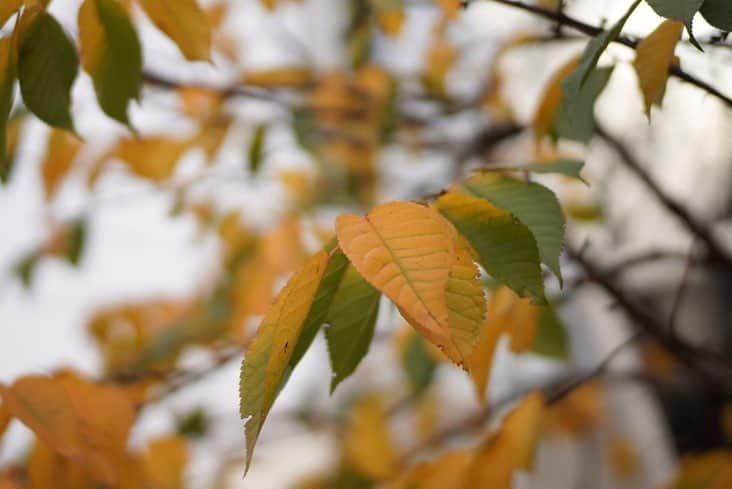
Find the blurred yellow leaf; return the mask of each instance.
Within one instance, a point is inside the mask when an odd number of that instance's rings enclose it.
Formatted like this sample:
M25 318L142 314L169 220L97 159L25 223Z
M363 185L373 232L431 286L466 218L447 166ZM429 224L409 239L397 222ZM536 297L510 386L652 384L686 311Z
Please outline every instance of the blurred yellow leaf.
M371 4L375 11L376 20L379 26L384 33L389 36L394 37L398 36L401 32L406 16L402 0L371 0Z
M302 235L300 221L297 215L292 215L283 219L274 229L263 236L261 247L262 257L270 268L277 274L290 273L300 268L307 259L308 255L303 245Z
M675 479L663 489L728 489L732 481L732 450L717 450L697 455L683 457Z
M58 129L52 129L50 134L45 156L41 166L41 171L46 198L49 200L55 195L56 191L71 168L73 162L81 147L81 142L72 134L67 131Z
M473 451L454 451L441 456L437 460L418 465L404 474L392 485L392 489L425 489L468 488L464 485L466 477L466 473L474 458Z
M254 339L250 344L241 367L240 388L240 412L242 419L246 419L246 469L250 465L255 444L288 367L289 362L300 336L301 331L329 260L329 255L322 251L313 256L289 281L279 294L263 319Z
M145 457L145 462L147 469L148 478L152 484L150 489L183 489L184 485L184 472L188 459L188 450L185 438L178 436L171 436L152 441L148 445Z
M453 20L457 17L460 10L462 4L461 0L436 0L437 5L439 6L443 13L448 19Z
M616 476L621 479L625 479L630 478L637 474L639 463L637 450L631 439L624 436L616 435L611 437L606 446L608 465Z
M198 87L184 86L178 89L178 95L180 99L183 113L189 116L197 118L207 117L218 110L222 102L222 98L219 92L209 89Z
M452 345L446 289L455 260L455 232L445 220L433 209L413 203L397 202L377 206L365 217L344 214L338 217L336 224L336 232L341 249L363 277L388 297L398 306L403 317L427 339L442 349L456 363L462 364L464 360Z
M366 396L357 402L351 410L343 441L346 463L357 472L371 479L380 481L389 479L394 473L397 455L388 426L386 414L381 398L377 396Z
M162 136L143 138L130 138L121 140L111 154L112 157L116 157L125 162L134 173L144 178L157 182L161 182L171 177L180 158L190 145L189 141L174 139Z
M549 133L553 126L557 112L562 102L563 96L562 82L575 70L579 62L579 58L575 57L563 65L550 79L545 90L542 95L532 121L532 125L536 141L539 142Z
M0 27L2 27L19 8L24 4L24 0L3 0L0 4Z
M4 404L0 395L0 439L1 439L10 423L12 418L10 413Z
M576 388L564 398L550 406L548 410L548 418L547 425L552 429L570 436L581 436L596 428L605 418L605 412L603 407L604 399L604 388L600 382L591 382Z
M27 464L29 489L46 489L56 487L66 489L86 489L94 484L85 474L80 466L60 455L46 446L43 442L36 440L30 453Z
M428 90L439 95L444 95L446 87L445 84L447 74L451 70L457 59L458 51L450 42L443 37L439 37L432 44L427 53L423 75L423 81Z
M656 30L640 42L636 48L636 58L633 65L638 76L639 85L644 99L646 116L650 118L651 106L655 104L660 107L665 93L670 67L674 61L674 53L676 45L680 39L684 26L681 21L666 20L660 24Z
M246 85L256 86L266 88L295 88L311 85L314 81L314 75L310 68L304 67L286 67L284 68L276 68L264 70L252 71L245 74L242 81Z
M277 7L278 0L260 0L260 2L267 10L272 11Z
M192 61L201 60L206 61L210 59L211 41L211 33L210 26L205 12L201 9L196 0L138 0L146 13L155 25L175 42L185 57Z

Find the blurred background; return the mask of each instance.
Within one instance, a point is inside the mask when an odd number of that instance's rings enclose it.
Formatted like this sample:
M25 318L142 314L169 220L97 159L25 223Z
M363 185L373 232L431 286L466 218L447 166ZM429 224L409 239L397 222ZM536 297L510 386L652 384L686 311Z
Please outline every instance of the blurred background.
M279 0L272 10L259 0L200 1L214 29L212 63L186 61L174 44L154 27L138 7L130 7L143 45L146 82L140 102L131 108L131 122L141 140L101 113L88 75L81 74L73 89L73 115L81 141L71 141L29 116L19 118L12 179L0 189L0 382L9 384L22 375L70 368L93 378L135 378L140 372L179 373L182 386L160 394L142 410L129 442L134 449L175 432L188 438L185 488L288 488L333 471L342 460L345 416L360 396L376 393L391 410L387 420L397 449L403 451L480 409L469 376L440 358L428 361L430 383L415 401L403 353L410 336L395 308L383 301L371 350L356 372L330 397L328 356L321 332L277 400L262 433L250 473L243 479L244 436L238 409L240 353L276 291L305 259L332 237L334 216L346 211L362 213L381 201L416 199L439 191L478 165L569 158L583 159L587 185L550 174L536 178L557 193L568 217L567 243L613 273L619 288L664 319L672 316L677 332L728 357L732 347L730 273L703 261L704 246L627 165L621 146L663 192L686 209L729 249L732 242L732 116L723 102L694 86L671 77L662 108L646 118L630 49L612 44L600 62L617 66L596 105L598 135L586 145L568 142L538 148L528 127L555 71L584 48L587 37L526 12L490 1L475 1L461 10L426 0L371 2L364 0ZM609 369L620 379L644 368L655 380L583 384L570 410L577 426L559 428L540 445L535 471L517 477L516 487L569 488L659 488L673 477L679 457L730 445L730 408L690 377L683 377L668 354L638 341L615 356ZM588 372L633 334L626 313L566 255L564 289L551 277L546 282L565 335L567 360L510 352L506 341L500 342L489 382L489 400L500 400L575 372ZM698 15L693 26L698 40L714 40L700 53L685 38L676 49L683 69L732 95L732 46ZM616 21L632 3L624 0L568 0L564 13L598 27ZM0 467L24 459L32 445L33 433L15 421L0 443ZM641 39L662 20L643 2L623 32ZM48 8L74 38L77 34L78 0L54 0ZM75 231L81 238L78 260L63 259L53 245ZM471 438L456 435L445 446L462 447ZM418 452L414 461L429 460L436 450ZM297 109L305 99L312 110ZM544 0L540 8L558 7Z

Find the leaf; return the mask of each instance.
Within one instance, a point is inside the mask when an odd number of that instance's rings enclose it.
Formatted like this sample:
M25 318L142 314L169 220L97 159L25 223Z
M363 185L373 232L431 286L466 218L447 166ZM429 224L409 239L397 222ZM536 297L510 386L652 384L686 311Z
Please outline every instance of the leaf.
M732 450L716 449L697 455L688 455L682 458L678 472L672 481L664 489L726 489L732 480Z
M8 121L13 104L14 98L14 90L17 73L16 64L17 63L13 37L0 39L0 182L6 183L9 177L11 165L12 157L9 150L8 131L9 133Z
M369 0L375 12L375 17L378 24L381 29L387 36L394 37L398 36L401 32L406 18L405 9L403 0Z
M295 88L308 86L315 81L315 75L309 67L290 67L274 68L265 70L253 71L246 73L242 81L246 85L272 89L277 88Z
M56 191L71 168L73 162L81 148L81 143L75 136L70 134L65 131L57 129L53 129L50 134L45 157L41 165L41 173L47 201L55 197Z
M87 232L86 223L85 219L78 219L69 224L67 231L66 231L64 255L65 259L72 265L77 266L82 258L85 245Z
M446 453L433 461L420 464L411 469L400 477L394 485L394 489L439 489L450 488L471 489L464 484L467 470L471 465L475 456L472 451L461 450Z
M16 263L13 269L13 273L21 282L25 288L29 288L32 283L33 275L36 266L41 257L40 253L34 251L29 253Z
M579 92L572 97L565 96L559 109L555 122L554 129L558 137L586 143L594 133L594 108L596 100L604 89L613 73L613 67L592 70Z
M545 136L553 130L557 114L563 100L564 96L562 85L563 81L576 70L579 63L579 58L572 58L559 69L552 77L549 81L535 112L532 121L532 125L536 142L541 142Z
M567 335L563 325L552 306L540 309L538 317L538 323L534 340L532 351L541 355L562 360L569 360L569 347Z
M563 211L554 193L544 186L534 182L525 182L504 175L484 174L473 175L464 182L463 187L469 194L488 200L494 205L510 212L529 228L536 241L542 262L548 266L560 281L560 286L563 282L560 267L559 259L563 246L565 221Z
M387 419L382 400L377 396L370 395L359 400L352 409L348 419L343 442L343 451L346 463L356 472L377 481L386 480L392 476L396 467L397 453L386 421Z
M701 13L707 22L713 26L726 32L732 31L732 4L727 0L705 0L701 8Z
M184 489L184 472L189 458L187 443L185 438L178 436L170 436L162 438L149 442L145 456L145 463L147 470L148 477L155 489Z
M21 92L24 101L29 110L43 121L52 126L73 131L73 121L70 113L71 89L77 75L79 61L73 41L68 37L59 23L48 12L26 10L21 20L21 28L19 40L18 70Z
M401 364L414 395L418 396L431 384L437 364L428 351L424 338L410 329L411 333L408 338L404 350L401 354Z
M85 0L79 11L79 34L82 57L82 65L92 78L99 104L106 114L123 124L129 125L128 106L130 100L138 99L142 83L142 55L140 43L134 27L125 9L115 0Z
M116 157L124 161L135 174L155 182L163 182L172 176L179 160L183 154L190 146L190 141L173 139L163 136L153 136L144 138L131 138L123 139L112 152L111 156Z
M699 50L704 51L697 42L693 34L692 27L693 17L700 9L705 0L646 0L656 13L662 17L683 22L687 29L691 41Z
M669 73L669 69L674 61L674 51L683 29L683 24L677 21L667 20L658 26L655 31L640 42L636 48L636 58L633 65L638 77L639 84L644 100L646 116L650 119L652 105L661 106L665 92Z
M585 165L584 161L578 160L558 160L550 162L541 162L521 165L503 166L497 166L493 165L477 169L478 172L487 172L522 171L543 174L559 174L579 180L587 185L589 185L585 179L581 175L581 171Z
M24 4L24 0L3 0L0 4L0 28L5 25L12 15Z
M481 265L492 276L510 287L523 297L529 297L536 303L545 304L543 280L541 274L539 253L535 239L528 227L517 219L510 213L495 206L486 200L454 192L440 196L436 204L439 210L457 229L468 241L477 254Z
M256 127L250 146L248 155L249 169L253 174L258 173L260 167L264 156L264 143L267 131L267 126L263 125L260 125Z
M205 12L201 9L196 0L139 0L140 4L153 23L163 32L174 41L187 60L194 61L200 60L205 61L210 60L211 42L211 35L210 26Z
M325 333L333 375L330 389L332 394L338 384L351 375L368 351L374 332L381 294L362 278L353 266L349 266L334 297L326 318L328 324Z
M434 209L412 203L396 202L381 205L373 209L367 216L341 215L336 219L336 232L340 247L358 272L373 286L393 301L407 317L410 323L432 343L443 349L449 346L451 340L448 322L448 310L445 292L454 260L454 232Z
M265 419L273 403L283 378L287 371L292 353L298 341L327 265L329 257L326 252L322 251L313 256L300 271L294 275L280 292L262 321L255 337L249 346L241 367L240 384L240 417L246 421L246 472L250 466L254 447Z
M614 435L608 441L606 447L608 465L616 477L622 480L626 480L631 478L638 474L639 468L639 461L637 449L630 438L619 435Z
M593 72L602 54L609 44L618 37L623 27L632 13L640 3L640 0L635 0L626 13L611 29L605 30L593 38L588 44L584 51L576 68L562 83L563 94L564 100L572 100L579 97L582 89Z

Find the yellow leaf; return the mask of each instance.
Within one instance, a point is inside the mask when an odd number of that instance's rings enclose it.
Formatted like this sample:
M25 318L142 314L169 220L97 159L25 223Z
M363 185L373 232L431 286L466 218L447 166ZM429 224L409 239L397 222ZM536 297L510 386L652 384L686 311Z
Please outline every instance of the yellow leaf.
M432 44L427 53L423 75L423 80L427 88L437 94L444 94L445 90L445 80L448 73L451 70L457 59L458 51L449 41L444 38L440 37Z
M451 20L457 18L459 12L462 4L461 0L436 0L436 2L446 17Z
M261 251L262 249L262 257L268 266L277 274L290 273L300 268L308 257L303 245L300 221L296 215L291 215L282 220L280 224L262 238Z
M185 439L179 436L171 436L152 441L148 446L145 461L148 477L154 489L182 489L184 486L184 472L188 459L188 452L187 443Z
M66 489L85 489L94 485L84 473L81 467L53 451L40 441L36 440L30 453L27 464L29 489L45 489L55 487Z
M637 451L631 440L623 436L615 435L608 441L606 449L607 453L608 465L618 478L625 479L632 477L638 472L638 456Z
M388 36L395 37L400 34L406 17L403 4L401 0L370 0L375 13L376 21L383 32Z
M260 2L267 10L272 11L277 7L278 0L260 0Z
M156 182L164 181L171 177L181 156L189 147L189 141L183 141L160 136L161 137L131 138L122 140L112 152L112 157L116 157L124 161L135 174Z
M210 25L205 12L201 9L196 0L139 0L139 2L153 23L176 43L180 50L187 59L192 61L201 60L205 61L210 59L211 41Z
M273 403L293 352L329 259L329 255L322 251L313 256L300 271L296 273L278 295L262 322L246 353L241 369L240 398L240 412L242 419L246 419L246 465L247 471L251 462L254 446L261 430L264 421Z
M386 415L382 400L377 396L367 396L357 402L350 414L344 437L344 452L346 463L357 472L371 479L380 481L389 479L393 474L396 467L397 456L387 422Z
M70 169L75 158L81 148L81 143L75 136L64 130L52 129L48 143L45 157L41 165L41 170L45 193L48 201L55 195L56 191Z
M467 471L475 457L471 451L454 451L446 454L434 461L418 465L403 475L393 484L392 489L425 489L468 488L464 486Z
M541 141L549 132L552 128L554 124L556 114L562 102L563 96L562 81L573 73L579 62L579 58L575 57L562 66L551 78L541 98L533 118L532 123L535 138L537 142Z
M460 487L464 489L480 488L501 489L511 489L511 484L514 466L511 453L499 434L495 434L488 439L477 451L471 464L466 470L463 483Z
M211 89L196 87L185 86L178 89L178 94L180 98L182 111L186 115L197 118L209 116L220 108L222 101L221 93Z
M2 27L19 8L24 4L24 0L3 0L0 4L0 27Z
M366 280L392 300L400 309L407 320L426 338L447 353L452 353L446 290L451 270L455 261L455 233L435 210L414 203L398 202L381 205L373 209L367 216L341 215L336 222L336 232L340 247L357 270ZM457 362L461 362L462 358L452 358Z
M571 436L578 436L586 433L597 427L603 420L605 415L603 407L604 395L602 384L596 382L591 382L577 388L560 401L552 405L548 411L548 424L552 429Z
M0 397L0 439L1 439L6 430L9 425L12 418L10 413L6 407L2 402L2 397Z
M682 21L666 20L660 24L656 30L640 42L636 49L636 58L633 64L637 74L640 87L644 100L646 114L650 120L651 106L655 104L660 107L665 93L670 67L674 60L674 52L684 27Z
M732 451L728 450L717 450L697 455L684 457L681 462L677 475L671 483L667 485L664 489L686 489L690 488L699 489L728 489L732 480Z
M266 88L295 88L307 86L314 82L314 75L310 68L296 67L286 67L284 68L277 68L265 70L252 71L245 74L242 81L246 85L256 86Z

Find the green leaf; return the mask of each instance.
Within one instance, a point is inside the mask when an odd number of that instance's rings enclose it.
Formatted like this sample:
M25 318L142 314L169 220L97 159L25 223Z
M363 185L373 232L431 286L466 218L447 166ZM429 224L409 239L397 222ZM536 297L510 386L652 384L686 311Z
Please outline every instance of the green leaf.
M567 336L565 329L552 306L540 309L536 335L532 351L541 355L567 361L569 358L569 348Z
M584 161L578 160L559 160L554 162L523 164L525 165L505 166L491 166L479 168L477 171L482 173L487 172L523 171L542 174L559 174L577 179L589 186L588 182L581 177L581 171L584 166Z
M554 123L554 131L558 137L586 143L594 135L594 107L596 100L606 85L613 71L612 67L608 68L596 69L592 71L578 94L573 97L564 97Z
M79 12L79 30L83 67L92 77L99 105L107 115L125 125L129 125L128 107L130 100L138 100L142 83L142 51L136 31L125 9L115 0L85 0Z
M340 250L334 250L324 273L307 317L304 323L298 342L293 351L289 364L291 368L295 367L312 343L317 333L326 320L326 316L336 295L337 290L348 267L348 260Z
M701 46L697 42L693 34L692 27L692 21L694 16L700 9L705 0L646 0L656 13L664 18L682 21L685 25L690 37L691 42L699 49L702 50ZM720 3L724 2L726 0L721 0Z
M32 283L33 274L36 266L41 258L41 254L35 251L30 253L18 262L13 269L14 274L21 282L25 288L29 288Z
M77 266L80 262L85 246L87 232L86 227L86 223L83 219L79 219L70 224L69 235L67 239L64 257L72 265Z
M16 75L16 64L14 44L13 38L4 38L0 40L0 181L4 183L8 181L11 165L11 156L7 148L8 140L7 142L8 121L13 104Z
M468 194L486 199L496 206L509 211L528 227L533 234L537 244L542 262L548 266L557 277L562 285L562 278L559 261L563 245L565 220L560 204L552 191L538 183L521 181L505 175L479 174L467 179L463 185Z
M411 334L402 356L401 363L414 395L419 396L432 382L437 365L433 358L429 354L425 340L419 334Z
M258 172L262 162L264 154L264 146L267 130L267 126L263 125L256 126L248 154L249 166L250 171L254 174Z
M336 389L337 385L353 373L368 351L373 336L381 295L379 291L371 286L356 270L353 266L349 266L337 291L326 320L329 325L325 331L331 365L334 373L331 384L331 394Z
M70 112L71 89L78 72L79 61L74 44L57 21L49 14L44 11L34 12L26 11L21 22L24 24L20 37L18 64L20 87L24 102L30 111L49 125L74 131L73 122Z
M536 304L546 304L543 282L540 265L540 256L536 240L528 227L508 211L499 208L484 199L451 192L440 197L436 204L438 209L457 229L467 240L477 254L480 263L486 272L509 287L522 297L528 297Z
M610 30L604 31L593 38L588 44L583 54L577 67L562 83L564 100L577 98L588 79L595 68L602 54L609 44L616 39L630 16L639 4L641 0L636 0L625 14Z
M701 8L701 13L707 22L711 25L726 32L732 31L732 3L728 0L705 0Z

